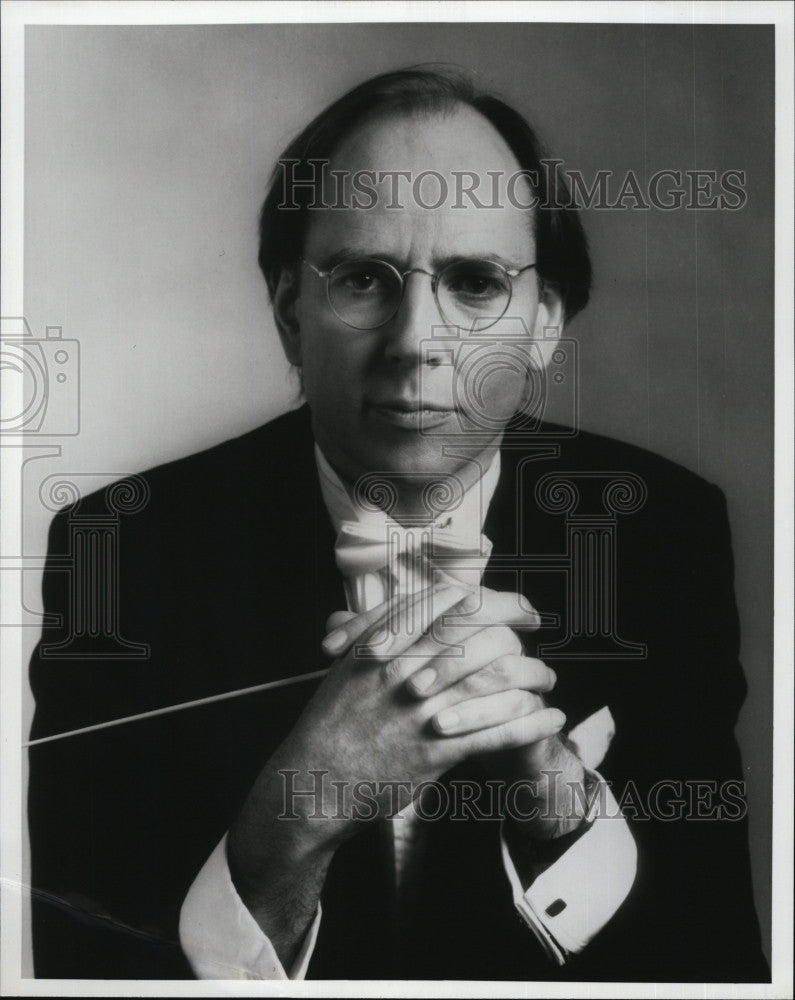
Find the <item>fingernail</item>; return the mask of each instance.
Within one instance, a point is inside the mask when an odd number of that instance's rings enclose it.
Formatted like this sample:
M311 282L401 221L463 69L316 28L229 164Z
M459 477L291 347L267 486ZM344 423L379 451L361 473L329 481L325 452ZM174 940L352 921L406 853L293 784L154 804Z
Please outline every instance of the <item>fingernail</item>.
M559 729L563 727L566 721L566 715L558 709L552 709L550 722L554 727Z
M333 654L344 647L347 641L347 635L345 631L337 629L333 631L326 636L322 643L324 649Z
M410 678L410 682L416 691L421 693L429 689L435 680L437 675L436 670L431 667L426 667L419 671Z
M556 685L557 677L555 671L551 668L547 667L549 674L549 681L552 686Z
M439 728L446 730L453 728L460 720L459 713L453 709L448 709L439 713L436 717L436 721Z

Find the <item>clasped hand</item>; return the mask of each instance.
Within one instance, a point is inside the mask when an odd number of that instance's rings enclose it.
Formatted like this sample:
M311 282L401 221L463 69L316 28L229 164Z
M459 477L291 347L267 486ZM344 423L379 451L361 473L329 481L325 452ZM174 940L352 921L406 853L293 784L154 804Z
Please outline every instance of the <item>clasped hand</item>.
M312 918L328 865L339 844L360 829L360 819L395 814L395 785L405 788L405 805L421 783L435 779L465 759L477 757L496 778L536 781L543 814L567 819L513 824L514 834L532 839L557 837L580 824L582 810L572 809L572 787L584 777L581 763L558 735L566 720L562 712L545 704L544 695L554 687L556 676L542 661L526 656L514 628L537 629L539 614L520 596L446 582L411 596L398 597L360 615L339 611L330 617L323 649L335 661L287 737L263 767L228 835L227 852L232 878L249 910L283 955L290 956ZM356 788L368 784L368 802L376 808L365 817L357 809Z
M539 779L546 768L559 764L563 747L555 738L565 723L563 712L547 706L543 696L555 686L555 673L540 660L525 656L515 628L537 629L539 614L520 595L445 583L410 596L397 597L365 613L338 612L330 617L323 650L336 661L278 754L280 760L300 774L324 773L329 794L321 814L337 818L336 826L317 822L336 840L355 832L350 822L358 818L353 791L357 783L368 782L370 802L375 794L378 816L394 812L394 784L400 783L409 789L437 777L463 760L475 756L506 778ZM390 788L380 799L372 786L379 783ZM314 819L322 820L313 802Z

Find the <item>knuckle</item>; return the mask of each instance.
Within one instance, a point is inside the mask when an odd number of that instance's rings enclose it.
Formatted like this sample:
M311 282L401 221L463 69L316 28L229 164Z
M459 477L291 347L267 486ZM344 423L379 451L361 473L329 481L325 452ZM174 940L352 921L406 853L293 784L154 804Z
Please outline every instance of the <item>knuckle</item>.
M417 753L420 766L425 769L436 763L438 751L435 741L428 739L422 739L418 741L417 749Z
M535 693L529 692L532 702L531 711L536 712L546 708L546 703L543 697Z
M499 748L508 747L514 745L516 741L515 736L515 720L511 720L502 723L494 728L492 740L495 748Z
M447 609L442 607L435 609L432 615L429 627L435 635L443 635L447 632L451 632L457 629L479 609L479 598L470 592L465 592L464 596Z
M449 643L451 637L456 629L450 624L445 624L445 616L440 616L430 622L427 628L423 630L423 642L438 649L445 648Z
M465 612L473 613L481 608L483 604L483 588L478 586L472 590L468 590L460 604L461 608Z
M497 684L501 686L509 685L516 682L516 656L512 653L506 653L497 657L489 664L488 669L490 675Z
M461 586L457 586L453 591L459 597L446 614L453 616L470 614L478 609L480 605L480 599L479 595Z
M528 710L529 713L536 713L546 707L546 703L543 698L543 697L533 692L528 692L530 702Z
M361 643L357 643L355 647L357 651L358 656L371 660L377 663L386 661L389 655L390 645L389 636L384 629L377 629L365 635Z
M531 716L541 709L544 705L543 701L536 693L526 690L522 692L524 696L520 714L526 716Z
M383 668L389 661L389 657L385 648L381 646L374 646L368 645L366 646L357 648L355 652L356 659L364 659L375 665L379 665Z
M512 706L517 716L521 716L533 710L534 706L534 699L532 694L525 690L517 689L512 692Z
M405 661L399 656L383 663L381 667L381 672L384 679L388 684L400 683L404 679L405 671Z
M481 669L467 676L463 681L463 687L466 693L478 695L489 689L492 685L492 680L488 669Z

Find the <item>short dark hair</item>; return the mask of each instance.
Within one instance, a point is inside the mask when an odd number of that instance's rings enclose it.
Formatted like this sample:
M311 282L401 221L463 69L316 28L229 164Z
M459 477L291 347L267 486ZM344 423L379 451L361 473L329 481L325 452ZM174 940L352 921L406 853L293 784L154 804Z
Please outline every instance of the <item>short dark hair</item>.
M539 206L533 213L537 249L537 272L543 280L555 285L563 298L566 320L571 320L588 302L592 275L586 236L579 217L579 210L573 207L568 188L557 162L546 159L535 131L521 114L495 95L477 91L469 76L460 71L419 66L381 74L356 86L319 113L285 149L272 175L260 216L258 261L272 296L283 270L299 262L305 241L311 192L300 181L316 175L310 161L328 161L339 144L367 119L393 114L450 112L461 106L469 106L484 116L505 140L523 170L531 173ZM284 161L293 161L288 176L281 166ZM284 209L285 200L298 208Z

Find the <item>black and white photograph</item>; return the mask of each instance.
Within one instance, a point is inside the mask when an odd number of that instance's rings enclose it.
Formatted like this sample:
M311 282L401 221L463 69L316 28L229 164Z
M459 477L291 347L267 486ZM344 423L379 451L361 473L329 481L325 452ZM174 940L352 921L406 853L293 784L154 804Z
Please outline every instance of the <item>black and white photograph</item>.
M788 4L30 3L3 2L2 578L2 979L4 995L247 995L694 996L792 996L792 9Z

